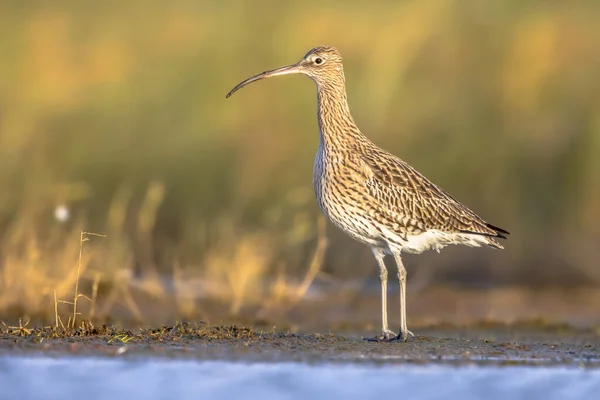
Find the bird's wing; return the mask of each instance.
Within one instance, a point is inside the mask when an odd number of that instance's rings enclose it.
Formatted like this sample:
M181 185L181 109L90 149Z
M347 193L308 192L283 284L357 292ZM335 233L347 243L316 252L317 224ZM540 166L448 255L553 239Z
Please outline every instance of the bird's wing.
M379 212L403 227L407 233L417 233L431 229L435 229L447 232L479 234L483 236L505 238L506 231L487 223L472 211L409 165L396 157L380 149L375 149L371 152L361 155L367 186L370 194L378 204L386 204L390 207L383 207Z

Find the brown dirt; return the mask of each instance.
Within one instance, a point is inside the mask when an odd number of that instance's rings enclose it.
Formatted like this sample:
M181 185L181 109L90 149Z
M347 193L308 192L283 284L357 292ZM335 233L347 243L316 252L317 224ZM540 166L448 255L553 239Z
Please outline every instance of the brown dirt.
M0 354L43 354L53 356L113 356L139 358L156 357L253 361L356 362L393 363L408 363L522 365L565 365L589 367L600 367L600 333L592 329L576 329L565 326L549 326L542 328L534 324L510 325L481 325L461 328L449 326L430 327L419 332L417 336L406 342L375 343L366 341L356 334L341 335L330 333L301 334L285 332L257 330L250 327L232 326L210 326L205 323L181 323L174 326L152 329L124 330L109 326L95 326L84 322L77 330L52 327L30 329L26 327L3 327L0 333Z

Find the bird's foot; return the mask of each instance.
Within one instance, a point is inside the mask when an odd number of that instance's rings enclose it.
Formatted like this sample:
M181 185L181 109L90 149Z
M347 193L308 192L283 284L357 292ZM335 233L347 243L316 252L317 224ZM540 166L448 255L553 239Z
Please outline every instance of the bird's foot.
M395 340L398 336L397 334L392 331L388 329L384 329L386 330L383 330L382 334L378 336L370 338L364 338L365 341L376 342L387 342Z
M393 340L396 341L401 341L406 342L409 338L410 337L414 337L414 334L410 331L408 329L404 329L406 330L400 332Z

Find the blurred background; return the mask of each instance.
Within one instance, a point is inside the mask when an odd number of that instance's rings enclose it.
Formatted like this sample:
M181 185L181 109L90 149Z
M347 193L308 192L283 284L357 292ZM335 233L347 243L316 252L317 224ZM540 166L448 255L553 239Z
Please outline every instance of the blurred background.
M358 126L378 145L406 160L488 221L512 232L504 251L458 248L405 258L409 276L409 324L530 319L579 323L600 323L600 53L598 49L600 6L598 2L441 0L292 2L288 1L186 1L56 2L7 0L0 3L0 289L0 316L4 319L25 317L54 322L57 312L66 320L75 292L89 297L79 299L82 319L155 323L179 318L267 322L290 327L330 326L366 329L379 324L379 297L376 266L370 250L321 221L312 188L312 165L318 142L315 85L304 77L284 77L255 83L225 101L225 94L240 81L259 72L296 62L313 46L336 45L344 57L349 103ZM389 302L395 307L397 290L392 278ZM390 306L390 320L397 324L396 308Z

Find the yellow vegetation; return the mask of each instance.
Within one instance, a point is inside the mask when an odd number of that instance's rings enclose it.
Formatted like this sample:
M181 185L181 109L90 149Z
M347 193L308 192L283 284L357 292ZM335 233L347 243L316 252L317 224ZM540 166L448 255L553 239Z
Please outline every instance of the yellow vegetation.
M323 258L325 239L318 239L317 209L311 193L311 166L317 144L314 87L301 77L257 83L226 102L223 95L236 83L255 73L296 61L313 45L337 45L345 58L349 100L358 124L376 143L402 157L490 221L513 232L505 252L453 252L438 263L439 276L481 271L483 264L490 279L548 283L600 281L597 269L600 234L600 55L596 39L600 34L595 3L493 2L447 0L366 2L284 2L269 0L257 7L241 1L152 3L133 1L121 4L68 2L32 3L9 1L0 6L0 271L0 311L54 317L53 298L71 301L78 272L84 286L77 292L98 297L98 305L82 300L77 309L101 318L124 311L139 320L145 316L139 298L163 299L173 295L179 315L197 316L199 298L211 297L225 303L233 314L250 304L260 309L287 308L304 295L321 264L339 277L363 278L375 270L366 250L333 230L326 262ZM81 231L103 232L108 236L85 248L78 268ZM68 309L59 307L64 319Z

